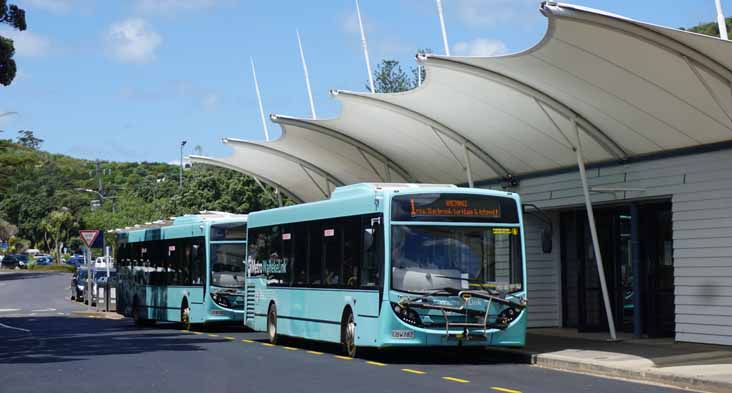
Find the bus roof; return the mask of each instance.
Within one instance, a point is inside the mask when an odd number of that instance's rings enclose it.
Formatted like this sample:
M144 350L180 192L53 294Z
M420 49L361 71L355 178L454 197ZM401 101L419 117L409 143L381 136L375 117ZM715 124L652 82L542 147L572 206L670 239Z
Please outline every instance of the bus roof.
M172 217L168 220L160 220L156 221L115 230L118 235L126 236L131 241L153 240L151 238L172 238L198 236L202 236L204 228L213 224L239 222L247 223L247 214L237 214L225 212L211 211L202 211L197 214L189 214L181 216ZM164 236L165 232L169 236ZM189 228L194 230L192 233ZM184 229L180 232L178 229Z
M422 184L400 183L359 183L346 186L338 187L334 190L329 199L325 200L254 212L249 215L249 227L255 227L269 225L275 225L290 222L324 219L324 218L362 214L375 213L382 211L383 207L376 203L377 196L387 194L423 192L428 193L448 192L463 193L469 193L517 198L516 194L505 191L469 188L461 188L451 184Z

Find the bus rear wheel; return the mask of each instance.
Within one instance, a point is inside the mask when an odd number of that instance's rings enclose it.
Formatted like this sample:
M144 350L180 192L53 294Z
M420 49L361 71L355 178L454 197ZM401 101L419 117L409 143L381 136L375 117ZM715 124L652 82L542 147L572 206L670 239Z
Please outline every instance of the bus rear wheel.
M277 334L277 315L276 306L273 302L269 308L267 316L267 329L268 339L271 344L276 344L278 339Z
M344 316L341 323L341 340L344 352L347 356L352 358L356 356L356 350L357 348L355 342L356 335L355 332L356 326L354 317L352 312L349 308Z
M188 302L184 302L182 305L181 310L181 317L180 315L182 328L186 330L190 330L191 328L190 315L190 308L187 303Z

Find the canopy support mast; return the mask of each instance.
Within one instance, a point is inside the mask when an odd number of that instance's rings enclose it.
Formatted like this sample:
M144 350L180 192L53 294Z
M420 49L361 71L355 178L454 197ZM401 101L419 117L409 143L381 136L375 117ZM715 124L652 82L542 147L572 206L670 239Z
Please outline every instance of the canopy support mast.
M584 159L582 153L580 134L580 129L577 122L577 118L572 117L572 125L575 130L577 138L575 150L583 189L587 214L593 245L594 254L603 297L604 305L609 327L611 339L613 341L617 340L614 320L610 303L603 263L602 256L600 249L593 209L590 197L585 167Z
M360 30L361 40L363 50L367 68L369 84L370 89L371 93L375 93L375 88L373 78L368 50L366 37L362 20L361 16L359 0L356 0L356 9L359 26Z

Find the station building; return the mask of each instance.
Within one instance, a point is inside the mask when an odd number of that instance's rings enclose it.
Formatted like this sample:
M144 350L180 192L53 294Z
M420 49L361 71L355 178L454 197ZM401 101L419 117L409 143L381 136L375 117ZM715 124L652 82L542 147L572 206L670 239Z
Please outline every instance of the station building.
M574 5L546 2L539 6L548 23L546 35L536 46L517 54L495 57L420 56L428 76L422 86L409 92L390 94L332 91L343 107L339 118L319 120L272 115L283 135L272 143L226 139L234 154L224 158L192 156L191 160L241 171L279 190L298 203L327 199L335 187L360 182L403 182L448 183L518 192L525 203L540 208L546 215L526 214L529 315L530 327L564 327L586 332L608 331L610 314L618 331L645 337L672 337L678 341L732 345L732 42L646 23ZM610 312L605 311L579 168L585 169L608 289ZM542 236L551 238L551 248L542 247Z

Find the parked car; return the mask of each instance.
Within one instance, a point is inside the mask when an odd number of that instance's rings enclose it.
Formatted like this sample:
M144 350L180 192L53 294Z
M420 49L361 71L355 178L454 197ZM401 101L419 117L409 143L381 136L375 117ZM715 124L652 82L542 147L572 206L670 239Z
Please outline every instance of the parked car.
M35 262L35 264L41 266L45 266L53 264L53 258L50 256L42 256L40 257L36 257Z
M87 285L88 269L84 268L78 268L72 277L71 284L71 299L80 302L84 300L86 287Z
M98 270L101 269L106 269L107 265L106 257L97 257L94 264L94 268ZM114 259L110 257L109 260L110 267L111 269L114 263Z
M6 254L2 261L2 268L9 269L13 269L18 268L20 267L19 262L17 255L11 254Z
M21 255L23 254L19 255L16 255L16 257L18 261L18 267L21 269L27 269L29 264L29 259L27 255Z
M74 255L69 258L69 259L65 261L66 264L71 265L78 267L85 264L85 260L84 256L80 255Z

